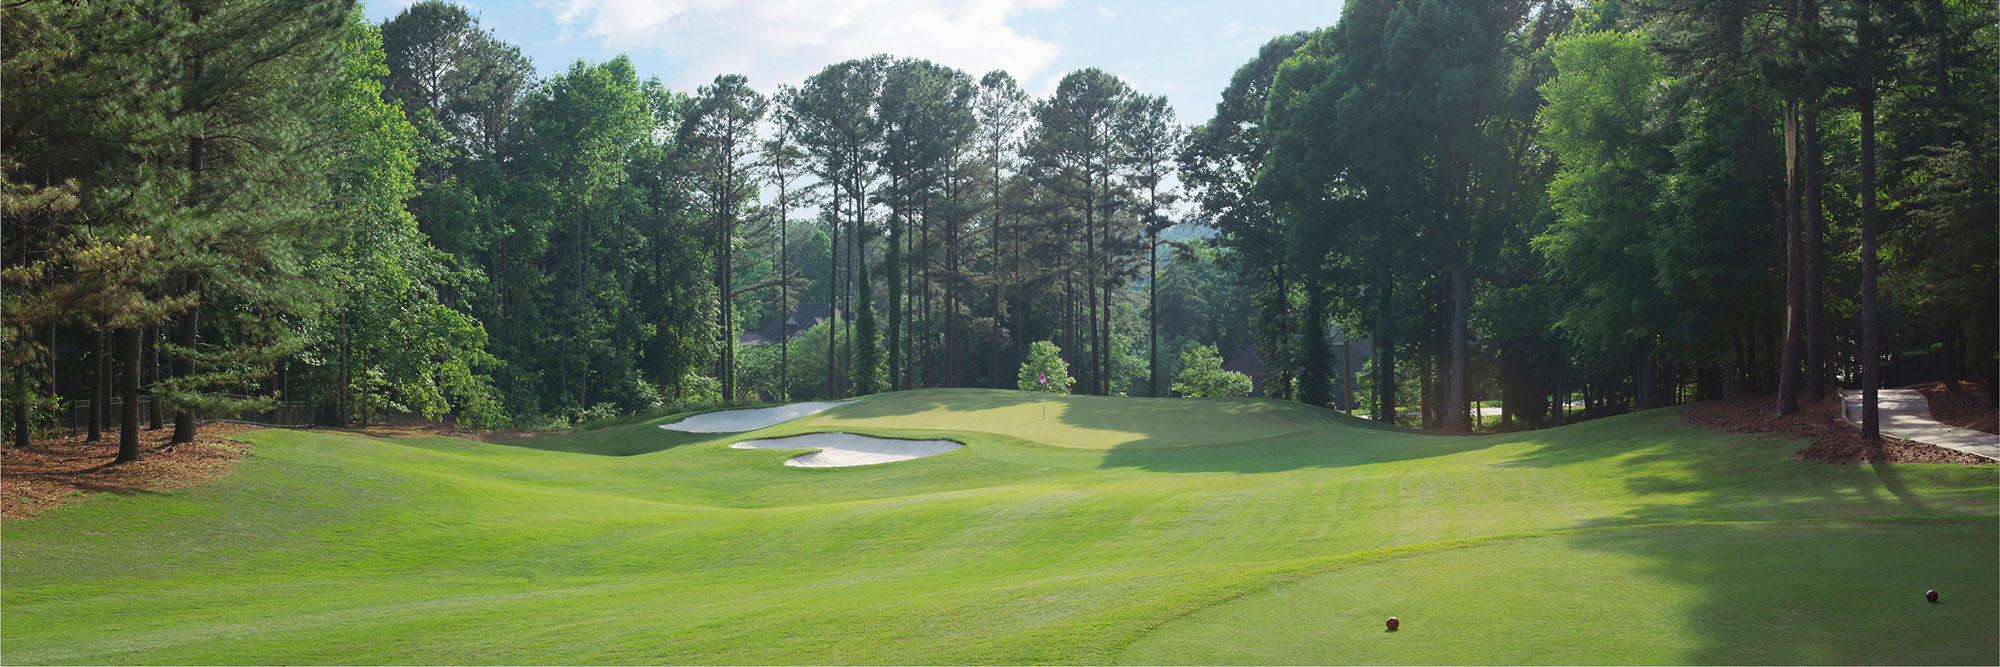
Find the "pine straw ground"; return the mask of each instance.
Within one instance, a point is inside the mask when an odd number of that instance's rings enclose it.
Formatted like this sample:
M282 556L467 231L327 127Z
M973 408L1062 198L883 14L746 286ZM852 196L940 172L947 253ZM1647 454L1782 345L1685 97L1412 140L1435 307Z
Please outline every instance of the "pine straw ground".
M85 442L82 435L31 441L26 448L7 447L0 450L0 519L11 520L29 517L97 492L146 493L201 485L227 475L248 452L248 445L227 437L259 427L226 423L202 424L193 443L169 445L172 428L139 431L140 460L113 464L118 449L118 431L112 428L98 442Z
M1690 423L1734 433L1760 434L1813 440L1812 444L1798 451L1795 456L1800 460L1839 464L1904 462L1909 463L1948 463L1968 465L1991 465L1994 461L1971 454L1927 444L1884 438L1877 442L1864 441L1856 428L1842 421L1839 415L1840 402L1836 394L1830 393L1819 401L1801 400L1801 412L1782 416L1776 414L1776 395L1746 396L1691 404L1684 413ZM1989 411L1986 416L1990 424L1993 414Z
M2000 424L1996 418L2000 413L1993 408L1988 397L1989 389L1982 384L1974 382L1960 382L1949 386L1942 382L1932 382L1909 386L1925 396L1933 419L1949 425L2000 434Z

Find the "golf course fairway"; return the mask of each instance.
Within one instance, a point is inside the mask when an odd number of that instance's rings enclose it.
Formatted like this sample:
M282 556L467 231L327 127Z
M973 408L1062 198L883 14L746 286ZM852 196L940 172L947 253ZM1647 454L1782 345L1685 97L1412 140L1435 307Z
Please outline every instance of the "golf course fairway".
M2000 468L1911 464L1838 466L1792 460L1802 441L1732 435L1689 426L1674 408L1537 431L1470 437L1416 434L1297 404L1255 399L1128 399L978 390L924 390L885 394L746 434L681 433L657 427L678 417L499 445L439 436L379 439L344 432L265 430L242 435L255 448L234 474L202 488L93 498L0 526L0 662L51 663L815 663L1849 663L2000 664ZM828 431L960 441L964 448L911 461L817 470L780 464L798 451L729 449L733 441Z

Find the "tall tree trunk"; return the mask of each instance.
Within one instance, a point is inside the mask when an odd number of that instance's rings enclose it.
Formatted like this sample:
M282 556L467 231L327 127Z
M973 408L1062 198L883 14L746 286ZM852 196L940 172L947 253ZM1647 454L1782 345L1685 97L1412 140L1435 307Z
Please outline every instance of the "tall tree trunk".
M1352 366L1353 359L1351 351L1352 338L1349 329L1343 328L1342 357L1341 369L1343 392L1341 401L1343 408L1347 414L1352 415L1354 408L1354 372Z
M350 335L350 323L347 314L342 313L339 332L340 340L340 352L338 373L337 410L338 427L346 428L352 425L352 393Z
M160 346L163 336L161 326L155 325L146 329L149 339L147 363L149 378L147 389L149 404L149 430L158 430L163 428L163 416L162 405L156 388L161 378Z
M1012 262L1009 274L1009 287L1014 320L1013 336L1015 351L1015 361L1014 365L1017 370L1025 361L1025 349L1028 335L1025 328L1025 306L1027 302L1020 293L1022 248L1020 224L1018 220L1011 237L1012 245Z
M1925 4L1937 34L1934 53L1933 74L1935 84L1933 100L1937 115L1937 146L1947 148L1952 145L1951 100L1952 92L1949 71L1951 40L1948 15L1942 0L1930 0ZM1940 338L1942 362L1941 366L1942 378L1948 387L1954 387L1959 379L1958 330L1962 323L1951 322L1944 325ZM1948 237L1940 237L1942 242L1949 243Z
M1567 396L1564 390L1561 373L1558 371L1552 396L1552 412L1551 423L1552 427L1559 427L1563 425L1567 409Z
M1084 383L1084 393L1105 393L1102 377L1098 377L1098 345L1102 345L1098 339L1098 227L1096 223L1096 177L1090 185L1090 202L1084 206L1084 295L1086 299L1084 325L1091 329L1085 336L1090 342L1086 366L1088 378Z
M1654 380L1655 364L1652 355L1652 341L1649 337L1641 341L1639 355L1635 363L1634 386L1635 410L1647 410L1654 407L1655 379Z
M198 345L198 320L200 311L198 299L196 305L183 315L179 323L178 343L192 353ZM176 411L174 432L169 441L174 444L182 444L192 442L196 435L196 428L195 416L191 408L184 407ZM176 365L176 378L192 378L199 368L191 355L183 355ZM188 278L189 291L198 291L200 281L196 278ZM190 392L196 392L199 388L190 386L185 389Z
M1806 350L1804 391L1807 398L1817 400L1824 397L1824 387L1828 382L1826 356L1826 323L1824 319L1824 278L1826 258L1823 243L1826 225L1821 209L1820 169L1821 165L1817 104L1809 101L1804 107L1802 120L1803 146L1803 184L1804 194L1806 283L1803 293L1805 314ZM1809 2L1808 17L1816 13Z
M1148 268L1149 272L1148 285L1149 353L1148 396L1159 396L1158 364L1158 349L1159 333L1157 303L1157 267L1158 231L1149 226L1148 245L1149 251Z
M1064 240L1061 269L1064 277L1063 304L1063 339L1062 352L1067 366L1071 371L1073 376L1081 374L1076 359L1076 337L1075 330L1077 319L1075 311L1075 296L1074 291L1075 271L1071 263L1073 259L1069 251L1068 242Z
M945 279L943 305L946 369L944 376L944 385L950 387L962 387L959 347L959 299L958 232L960 221L955 213L946 217L943 236L945 260ZM949 202L956 204L959 194L947 166L946 193ZM953 211L959 210L957 206L952 206Z
M902 258L902 250L905 239L904 215L907 207L906 199L902 192L902 177L891 171L890 192L894 194L892 209L888 213L889 238L885 248L883 271L887 292L887 374L892 390L906 388L903 371L904 359L902 340L904 333L903 321L905 308L903 303L905 282Z
M936 360L936 329L932 282L932 253L931 236L932 220L927 202L921 216L920 250L918 256L922 267L920 280L921 312L919 328L922 338L921 346L920 381L922 386L929 387L935 386L933 376Z
M90 396L90 405L84 405L84 442L91 443L104 438L104 431L98 427L98 405L104 402L104 340L104 334L97 331L95 325L90 330L90 363L84 366L84 373L90 376L86 390Z
M1325 323L1327 302L1326 289L1315 274L1305 276L1304 285L1306 296L1305 310L1299 324L1298 335L1303 346L1301 364L1299 371L1297 397L1299 402L1318 407L1326 407L1331 402L1328 394L1329 380L1328 365L1330 356L1326 347Z
M826 397L830 399L839 397L836 373L838 330L839 319L846 316L840 309L838 296L839 274L838 258L840 253L840 230L841 226L840 213L841 197L833 195L834 214L830 237L827 295L830 314L827 321L828 331L826 362Z
M1786 189L1784 207L1784 230L1786 257L1785 327L1777 381L1779 389L1778 408L1779 415L1799 412L1799 383L1798 370L1804 340L1804 298L1805 284L1801 227L1801 194L1798 165L1799 104L1795 96L1785 100L1784 135L1786 158Z
M789 313L794 309L789 308L788 295L789 278L788 259L789 254L788 237L788 211L790 202L787 196L784 177L779 178L779 261L780 265L779 302L777 310L779 321L780 378L777 393L777 400L783 401L790 400L788 366Z
M1861 344L1860 355L1863 397L1861 430L1864 439L1873 440L1879 438L1878 392L1880 386L1878 297L1877 290L1878 260L1877 251L1878 214L1876 201L1875 154L1875 80L1873 72L1864 72L1861 84L1860 114L1861 266L1860 304L1861 308ZM1862 49L1865 54L1872 44L1870 37L1872 17L1865 15L1873 9L1864 2L1861 9L1864 13L1860 27Z
M1099 320L1100 332L1099 363L1102 382L1102 394L1107 395L1111 393L1113 379L1111 361L1111 305L1113 290L1107 270L1106 280L1102 287L1102 296L1101 300L1102 314Z
M918 326L920 311L919 304L921 300L918 279L921 272L918 267L921 261L915 233L911 231L915 222L907 218L906 212L904 240L899 242L904 259L902 275L899 279L903 285L904 300L902 322L903 335L900 342L902 359L901 386L908 388L917 386L918 349L917 343L920 333Z
M1393 283L1386 250L1378 250L1376 287L1377 299L1377 319L1373 337L1377 377L1375 382L1378 404L1374 410L1378 420L1393 424L1397 422L1397 388L1394 353L1393 302Z
M138 432L139 428L139 398L142 386L142 332L140 327L134 326L120 330L119 335L122 345L122 360L124 365L123 382L123 403L121 411L121 427L119 449L114 462L139 460Z
M1418 364L1419 388L1419 421L1420 427L1427 430L1435 428L1436 424L1434 413L1434 389L1432 380L1434 365L1433 361L1434 355L1425 355Z
M1447 405L1453 406L1446 414L1443 428L1448 431L1460 432L1466 430L1466 423L1457 407L1464 404L1466 396L1468 344L1467 328L1469 313L1470 285L1471 278L1467 250L1461 245L1456 252L1455 264L1451 271L1453 309L1451 324L1450 358L1451 371Z
M722 384L725 401L735 401L738 397L735 373L735 321L733 309L733 270L734 202L730 201L730 212L724 213L719 242L721 256L722 308Z
M12 425L13 447L24 448L30 445L30 406L28 402L27 387L28 367L26 363L18 363L8 367L8 388L11 393L10 397L14 407Z
M993 162L994 176L992 184L992 208L989 232L991 249L992 291L992 318L994 335L990 352L993 388L1001 390L1004 376L1001 365L1001 349L1005 342L1002 324L1002 306L1003 286L1001 268L1002 257L1001 238L1003 229L1001 187L1001 163L996 150ZM1014 335L1019 336L1018 330Z

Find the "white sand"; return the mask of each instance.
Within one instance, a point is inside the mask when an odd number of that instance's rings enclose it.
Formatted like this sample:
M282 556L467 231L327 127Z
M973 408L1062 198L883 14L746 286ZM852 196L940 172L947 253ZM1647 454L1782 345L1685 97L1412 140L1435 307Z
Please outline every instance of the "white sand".
M962 448L959 443L946 440L915 440L893 439L835 432L806 434L781 438L748 440L730 444L731 449L817 449L821 451L796 456L786 460L785 465L799 467L838 467L868 465L908 460L942 453Z
M811 415L855 401L843 401L802 402L773 407L726 410L695 415L674 423L664 424L661 428L671 430L702 433L724 433L756 430Z

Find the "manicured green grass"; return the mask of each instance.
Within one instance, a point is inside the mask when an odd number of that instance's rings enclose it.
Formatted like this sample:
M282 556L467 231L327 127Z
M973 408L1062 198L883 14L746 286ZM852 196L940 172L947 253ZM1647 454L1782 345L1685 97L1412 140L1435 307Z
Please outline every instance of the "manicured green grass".
M1258 400L1050 398L1012 392L940 389L882 396L758 432L756 438L819 430L957 438L968 448L915 461L840 470L781 467L787 452L726 449L743 436L682 434L654 428L675 418L500 445L437 437L383 440L320 432L257 431L253 455L235 475L198 490L98 498L0 527L0 660L10 663L1036 663L1054 662L1565 663L1911 662L1992 664L2000 660L2000 473L1991 467L1819 465L1789 459L1798 442L1746 438L1688 427L1673 411L1656 411L1537 432L1456 438L1383 430L1329 411ZM1386 615L1403 617L1404 632L1382 633ZM1923 589L1939 588L1945 604L1924 604Z

